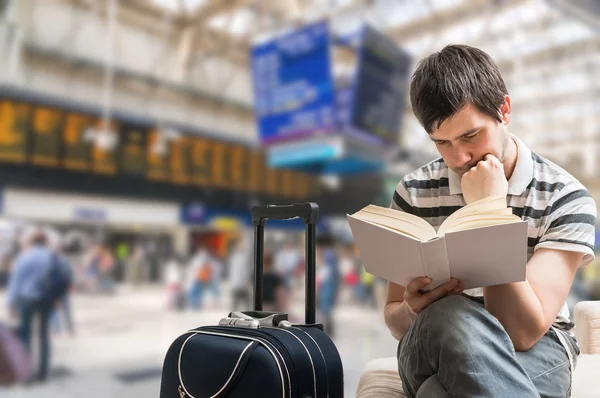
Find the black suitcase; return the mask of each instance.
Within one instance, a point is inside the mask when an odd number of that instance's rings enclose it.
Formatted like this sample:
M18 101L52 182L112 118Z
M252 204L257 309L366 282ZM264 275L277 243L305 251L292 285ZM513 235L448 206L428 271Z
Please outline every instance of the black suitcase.
M252 208L252 220L255 227L254 286L254 301L255 311L233 312L219 322L219 326L203 326L184 333L169 348L163 365L160 398L205 398L212 397L253 398L338 398L343 397L343 370L340 356L333 342L323 331L323 327L315 322L316 271L315 266L316 223L318 218L318 206L312 202L285 206L256 206ZM264 227L267 219L290 219L300 217L306 224L306 317L304 325L290 325L285 313L262 312Z

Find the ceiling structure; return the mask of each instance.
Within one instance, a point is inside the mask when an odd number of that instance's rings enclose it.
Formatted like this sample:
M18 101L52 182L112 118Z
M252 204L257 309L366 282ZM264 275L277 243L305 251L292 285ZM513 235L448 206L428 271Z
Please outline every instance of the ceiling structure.
M119 0L119 24L142 25L158 34L171 35L177 48L184 75L189 74L189 88L199 83L191 71L207 62L239 67L236 73L249 73L248 56L252 45L303 24L325 18L330 19L335 31L342 34L355 30L366 21L393 38L417 60L451 43L464 43L482 48L494 58L506 80L515 110L511 127L515 133L539 149L540 153L564 161L581 148L576 145L569 153L561 153L574 142L586 146L589 156L583 162L589 172L600 169L595 160L600 153L600 36L597 28L552 5L559 0L249 0ZM107 0L59 0L85 7L106 8ZM423 139L412 139L416 132L402 132L408 141L407 146L423 146ZM251 102L234 103L237 112L251 113ZM416 131L420 128L414 123L404 123ZM212 100L221 101L217 94Z

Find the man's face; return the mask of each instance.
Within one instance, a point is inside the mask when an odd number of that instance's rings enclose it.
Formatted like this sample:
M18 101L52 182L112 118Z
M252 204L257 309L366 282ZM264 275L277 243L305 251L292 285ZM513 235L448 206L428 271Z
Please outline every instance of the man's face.
M442 158L450 168L461 176L473 167L488 154L494 155L503 163L509 135L504 125L496 120L480 112L473 106L468 104L451 118L443 122L438 129L434 129L430 137L434 142Z

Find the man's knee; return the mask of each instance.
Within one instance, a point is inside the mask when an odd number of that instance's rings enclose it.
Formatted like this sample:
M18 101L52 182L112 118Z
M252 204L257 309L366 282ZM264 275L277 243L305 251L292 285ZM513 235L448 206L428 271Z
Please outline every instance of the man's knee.
M426 307L421 313L421 318L428 323L438 323L442 326L447 326L453 324L465 324L465 317L470 317L478 313L483 308L476 308L482 306L466 297L459 295L452 295L440 299Z

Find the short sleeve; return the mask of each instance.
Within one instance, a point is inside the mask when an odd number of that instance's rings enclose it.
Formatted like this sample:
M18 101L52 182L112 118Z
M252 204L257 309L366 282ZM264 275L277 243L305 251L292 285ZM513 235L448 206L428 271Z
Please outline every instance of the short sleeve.
M414 210L410 199L410 195L407 189L403 178L399 183L396 188L391 202L390 208L401 211L403 211L410 214L414 214Z
M535 247L536 251L543 248L578 252L584 254L581 265L586 265L594 259L594 251L595 229L597 213L595 202L587 190L580 184L573 182L564 187L553 201L547 216L542 219L542 224L540 228L539 242Z

